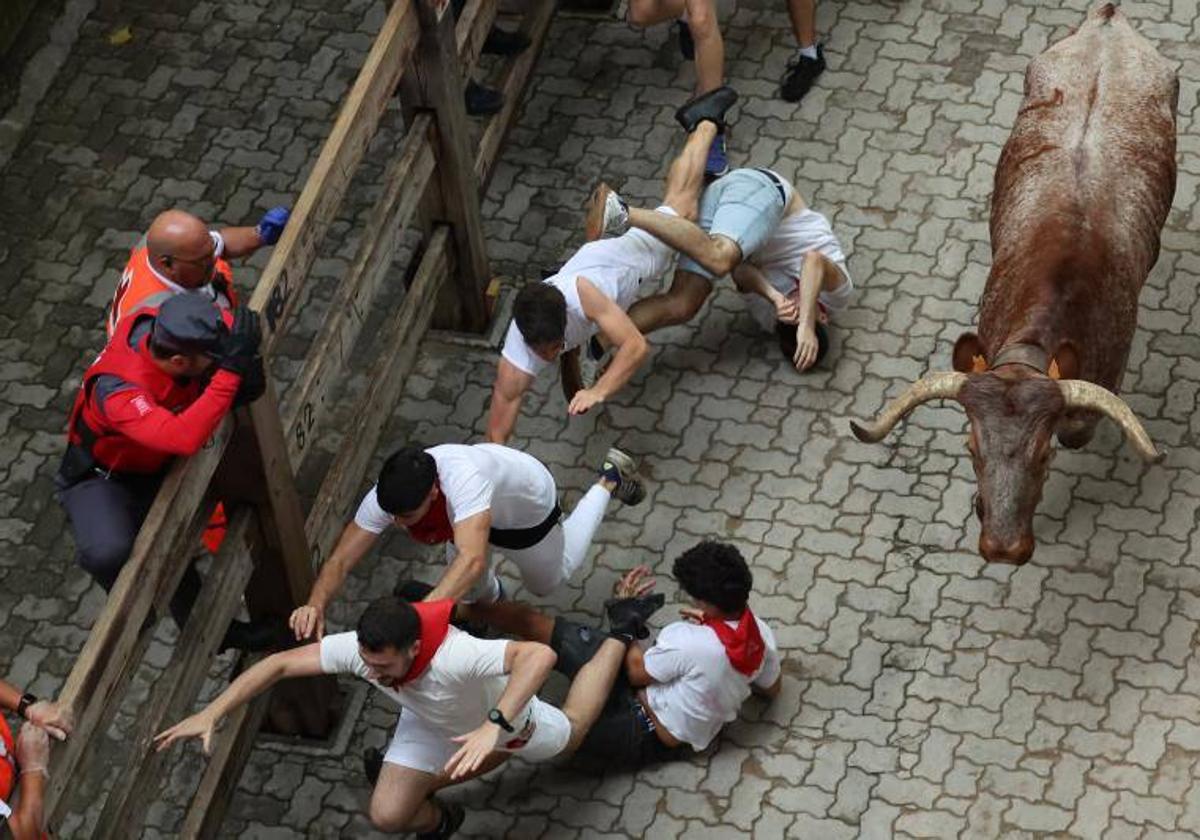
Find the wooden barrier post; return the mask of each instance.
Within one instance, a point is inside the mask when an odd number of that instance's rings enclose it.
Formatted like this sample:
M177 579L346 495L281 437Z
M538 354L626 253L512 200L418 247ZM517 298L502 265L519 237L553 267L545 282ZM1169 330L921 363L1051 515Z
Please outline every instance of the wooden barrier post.
M453 308L448 313L445 306L439 306L435 326L481 333L487 325L485 294L491 275L483 236L478 183L474 173L474 158L469 145L470 130L464 103L464 82L459 70L459 51L454 19L447 0L412 0L417 10L420 34L415 55L415 83L405 91L406 108L411 114L416 106L431 109L436 119L438 200L426 204L427 210L436 215L432 221L446 221L451 227L457 266L446 294L453 293ZM466 38L464 48L471 42Z

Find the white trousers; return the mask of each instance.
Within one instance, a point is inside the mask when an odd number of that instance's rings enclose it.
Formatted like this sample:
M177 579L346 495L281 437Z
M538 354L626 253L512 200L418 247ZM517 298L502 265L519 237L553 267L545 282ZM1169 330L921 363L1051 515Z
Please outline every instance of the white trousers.
M597 483L590 488L571 513L557 523L541 541L526 549L492 548L516 565L524 585L533 595L544 596L552 592L569 579L585 560L596 530L604 517L611 495L607 489ZM495 560L489 557L488 569L463 600L495 601L499 594L499 582L495 569ZM458 552L451 543L447 548L448 563Z

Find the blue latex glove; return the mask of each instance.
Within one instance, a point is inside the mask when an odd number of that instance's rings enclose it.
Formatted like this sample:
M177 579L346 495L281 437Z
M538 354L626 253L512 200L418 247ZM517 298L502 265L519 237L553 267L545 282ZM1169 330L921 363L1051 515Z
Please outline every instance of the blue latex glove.
M284 228L290 217L290 208L279 206L273 208L266 212L257 226L256 231L261 241L266 245L274 245L280 237Z

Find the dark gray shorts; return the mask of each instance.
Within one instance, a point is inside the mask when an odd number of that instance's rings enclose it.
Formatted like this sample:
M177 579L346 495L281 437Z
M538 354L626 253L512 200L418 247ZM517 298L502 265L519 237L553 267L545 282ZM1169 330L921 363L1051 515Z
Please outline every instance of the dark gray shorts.
M685 748L671 749L659 740L653 723L645 711L635 689L629 684L623 669L609 694L607 703L575 754L585 758L603 761L605 765L631 769L687 755ZM603 630L558 617L555 622L550 643L558 658L554 669L573 679L580 669L589 662L608 635Z

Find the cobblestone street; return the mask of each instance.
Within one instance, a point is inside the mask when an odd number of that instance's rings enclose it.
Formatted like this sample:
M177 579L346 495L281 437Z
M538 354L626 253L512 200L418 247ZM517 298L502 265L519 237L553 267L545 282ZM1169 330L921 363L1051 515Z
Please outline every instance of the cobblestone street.
M1146 286L1122 394L1168 457L1147 468L1107 420L1083 451L1059 450L1034 523L1039 548L1025 567L986 566L979 556L964 412L952 404L922 407L882 445L857 443L847 420L870 415L925 371L949 369L954 339L971 326L990 265L988 215L994 167L1017 114L1026 62L1082 22L1085 0L820 0L817 16L829 67L800 107L777 98L778 81L794 45L783 0L722 2L729 81L739 92L730 142L731 164L774 167L834 223L858 291L849 309L834 316L833 352L816 372L789 370L727 282L692 324L653 334L650 359L628 388L600 410L569 421L556 376L540 379L511 443L548 463L570 509L589 485L603 451L614 442L643 459L651 494L638 508L611 508L589 562L563 591L538 600L501 564L508 592L574 618L596 620L616 574L642 561L658 570L669 601L657 620L673 619L671 559L705 536L736 542L755 570L754 611L771 624L786 655L782 693L770 706L756 699L704 755L632 774L517 762L445 795L469 808L463 836L482 838L777 838L1008 837L1152 838L1200 836L1200 557L1200 256L1200 144L1194 123L1200 92L1200 8L1195 0L1123 3L1132 24L1180 68L1178 185L1159 260ZM0 288L9 304L0 332L0 676L46 697L57 692L103 603L103 592L73 563L72 542L51 492L68 409L84 366L101 344L101 320L129 248L157 211L176 204L216 223L252 224L266 207L293 201L386 10L383 2L129 0L92 9L69 56L0 176ZM482 208L494 271L520 283L559 265L582 241L582 203L601 175L637 205L655 204L682 133L672 117L693 85L671 29L559 14ZM224 828L229 838L372 837L360 752L391 737L395 708L372 692L341 752L263 744L253 752ZM463 442L482 438L497 352L439 332L429 337L378 455L402 441ZM370 162L317 262L311 299L275 371L286 386L355 247L354 231L382 168ZM426 551L396 535L358 569L329 615L334 628L349 627L367 602L412 573L433 580ZM173 837L203 764L192 745L171 766L167 797L152 809L148 837ZM176 631L164 620L149 653L149 668L162 667ZM62 827L62 837L86 837L96 813L79 810ZM370 154L385 153L401 122L392 109ZM268 251L236 269L239 286L252 286ZM312 458L327 457L338 445L337 416ZM221 658L205 695L218 690L233 660ZM115 48L106 35L128 24L135 41Z

